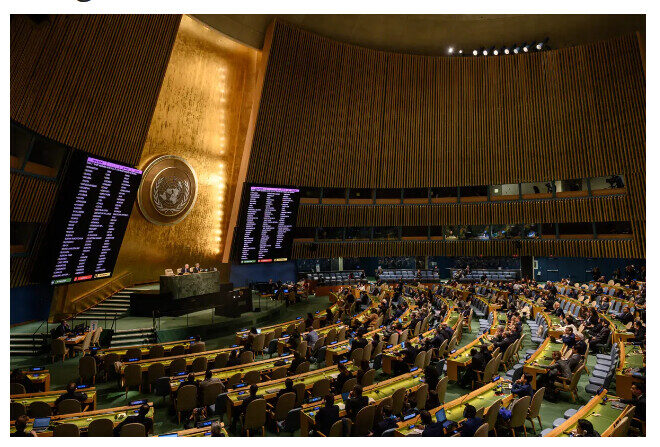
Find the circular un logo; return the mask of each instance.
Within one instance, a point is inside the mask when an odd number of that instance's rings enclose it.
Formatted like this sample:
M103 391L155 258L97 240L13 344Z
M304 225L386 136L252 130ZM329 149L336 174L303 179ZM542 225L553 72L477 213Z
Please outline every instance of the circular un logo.
M138 193L138 205L142 213L147 220L158 225L173 225L184 219L192 209L195 203L197 195L197 178L195 172L188 162L181 157L170 155L163 155L150 162L144 171L142 181Z

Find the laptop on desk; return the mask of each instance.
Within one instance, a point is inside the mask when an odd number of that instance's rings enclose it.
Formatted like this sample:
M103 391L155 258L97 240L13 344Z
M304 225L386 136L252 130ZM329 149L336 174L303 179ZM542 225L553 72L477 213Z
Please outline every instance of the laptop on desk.
M49 427L51 418L49 417L45 417L43 418L35 418L34 422L33 423L33 430L38 433L41 432L46 431Z

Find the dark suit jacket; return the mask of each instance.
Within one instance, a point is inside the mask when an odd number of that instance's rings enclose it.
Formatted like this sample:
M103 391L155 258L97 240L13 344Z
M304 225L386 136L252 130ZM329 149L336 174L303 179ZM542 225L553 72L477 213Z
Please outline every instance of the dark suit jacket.
M241 405L240 414L244 414L246 411L249 404L250 403L255 400L259 399L263 399L262 395L257 394L256 396L249 395L248 397L243 400Z
M318 410L318 412L315 417L315 421L316 427L320 432L327 436L333 424L340 419L339 416L339 408L337 405L329 406L325 406Z
M467 418L462 424L459 430L462 437L472 437L478 428L483 424L483 420L480 418Z
M444 431L443 424L441 423L433 423L426 426L422 433L423 438L424 437L443 437L444 435Z
M145 426L145 432L147 437L153 426L153 422L151 418L146 417L142 417L138 415L129 416L124 419L121 423L114 428L113 432L114 436L119 436L120 433L123 426L132 423L140 423Z
M358 398L349 398L346 402L345 407L347 414L350 418L354 420L360 410L368 405L368 397L362 396Z
M59 396L55 402L55 404L54 402L55 408L61 402L67 399L72 399L77 400L82 404L87 398L87 397L86 393L76 391L72 393L70 393L66 392Z
M374 430L374 435L377 436L381 436L384 431L394 428L398 427L397 426L396 418L392 417L391 417L384 419L377 424Z

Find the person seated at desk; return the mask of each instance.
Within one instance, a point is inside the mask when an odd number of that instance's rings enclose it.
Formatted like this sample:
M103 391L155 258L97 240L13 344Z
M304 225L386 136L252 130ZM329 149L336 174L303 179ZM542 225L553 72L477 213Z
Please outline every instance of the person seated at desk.
M205 373L205 375L204 380L200 381L199 384L200 389L213 383L222 383L221 379L214 377L213 378L213 373L211 369L207 369Z
M120 436L121 430L123 426L132 423L138 423L142 424L145 428L145 434L148 435L152 431L153 427L153 422L152 418L146 417L150 410L150 406L147 404L142 404L139 409L137 415L132 415L127 417L119 424L114 428L113 432L114 436Z
M422 430L421 437L444 437L444 432L443 423L433 422L431 414L426 410L420 410L420 418L418 427Z
M288 344L291 350L294 351L298 348L298 346L302 340L301 335L297 328L290 334L288 341Z
M564 328L564 332L561 337L561 340L566 348L571 348L575 345L576 339L575 335L573 332L573 328L569 326L568 326Z
M624 404L635 406L634 418L631 421L631 426L641 431L646 420L646 406L645 385L642 383L632 383L631 389L632 399L622 399L617 397L609 400L615 401L619 401Z
M294 387L293 386L294 384L292 379L288 378L286 379L285 380L285 386L283 389L279 390L276 397L278 398L282 395L288 393L292 393L296 394L297 393Z
M560 351L553 351L552 354L553 363L548 366L543 366L548 372L541 374L537 377L537 388L545 387L546 389L544 396L548 400L552 402L556 400L557 396L555 381L559 376L566 378L570 380L574 371L575 371L582 362L582 357L574 347L571 351L571 355L566 359L562 359Z
M307 333L304 337L304 339L307 343L308 348L311 350L314 348L319 338L318 332L311 325L306 328Z
M608 323L601 319L599 322L599 326L597 326L597 331L594 331L592 336L589 340L589 343L592 348L593 349L605 347L609 343L611 331Z
M247 335L245 342L245 346L246 350L250 350L252 345L253 340L255 339L258 334L257 328L253 326L254 327L251 327Z
M586 342L585 342L582 334L578 332L574 333L575 338L575 342L573 346L573 350L574 348L581 356L585 355L587 350L587 346Z
M185 264L183 268L181 268L180 273L179 271L178 275L182 275L192 273L192 269L190 268L189 264Z
M368 343L368 341L364 336L365 332L364 329L360 328L357 333L357 337L356 338L351 340L350 343L351 347L349 353L348 352L349 357L355 349L361 348L364 349Z
M641 345L645 344L646 339L645 334L645 327L641 321L638 320L634 322L633 327L634 338L628 341L634 345Z
M263 395L258 394L258 385L252 384L249 390L249 396L242 400L240 408L233 414L231 426L231 430L234 431L237 423L240 417L245 414L248 406L252 401L259 399L263 399Z
M76 382L69 382L66 388L66 392L62 394L58 397L54 403L56 409L59 403L67 399L71 399L78 400L82 406L87 399L87 393L77 391L77 387Z
M55 338L59 338L65 336L71 332L71 330L68 324L67 320L63 319L60 323L51 333L52 337Z
M345 409L348 417L354 422L356 417L360 410L368 405L369 401L368 397L362 395L363 391L362 386L358 384L354 386L347 399L345 405Z
M308 312L305 321L305 328L313 326L314 321L314 317L312 313L310 312Z
M634 315L630 312L630 310L629 306L624 306L622 310L622 313L618 316L616 316L617 319L625 325L632 323L635 319Z
M17 383L23 385L26 393L32 393L37 391L37 388L29 378L30 377L26 376L20 368L17 368L12 371L10 378L10 383Z
M513 383L511 390L511 394L519 398L527 396L533 397L534 392L531 385L532 380L532 376L528 374L523 374L520 379Z
M326 317L325 319L324 326L334 324L334 315L331 309L332 308L327 308L325 312Z
M305 362L306 360L298 351L294 351L293 354L294 357L288 370L289 375L294 375L299 365Z
M37 437L36 431L32 430L28 432L25 431L27 426L28 420L28 416L24 414L25 415L18 416L14 424L16 431L10 434L10 437Z
M373 436L378 437L382 436L382 433L388 430L392 429L397 428L397 416L393 415L391 406L385 405L382 410L383 419L376 424L373 431Z
M222 429L223 427L221 422L217 421L214 421L211 427L211 437L225 437L225 434L224 434Z
M185 381L181 383L180 387L188 385L192 385L198 388L199 386L199 382L197 381L194 373L189 373L187 377L186 381Z
M324 406L318 410L315 416L315 429L327 437L333 424L340 419L339 415L340 409L335 403L335 397L331 392L324 397Z
M464 409L463 416L465 419L461 424L458 431L459 431L461 437L473 437L477 429L483 424L483 420L476 416L477 412L475 407L469 404L466 404Z
M439 403L438 396L436 392L438 384L440 380L440 374L435 366L428 365L424 367L424 378L425 382L428 386L428 400L427 405L430 409L440 404Z
M199 263L195 263L195 265L191 270L192 273L200 273L202 270Z
M467 365L465 372L459 383L460 386L465 387L471 386L472 382L476 379L477 375L476 371L484 371L487 364L492 358L492 355L487 345L481 345L480 349L472 348L470 351L471 360L469 365Z
M563 317L564 316L564 312L562 308L560 307L560 303L557 301L555 301L553 305L553 309L551 313L551 315L559 317Z
M336 394L341 394L343 389L344 383L353 377L352 373L347 369L344 363L340 363L336 366L338 366L339 373L337 377L335 378L334 383L334 389Z
M239 350L237 349L233 349L235 350L232 350L227 361L226 366L227 367L236 366L240 364Z
M579 419L575 430L570 433L576 437L600 437L600 434L594 430L593 424L589 421L585 419Z

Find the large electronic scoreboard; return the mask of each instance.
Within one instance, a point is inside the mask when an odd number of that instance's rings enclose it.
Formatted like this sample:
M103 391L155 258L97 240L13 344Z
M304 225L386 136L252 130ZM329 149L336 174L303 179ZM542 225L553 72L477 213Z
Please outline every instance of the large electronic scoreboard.
M111 277L141 180L142 172L135 168L104 160L76 151L72 155L58 199L55 211L46 235L47 241L42 252L43 257L36 275L52 285L60 285Z
M299 202L299 189L295 188L285 187L254 185L246 185L243 202L243 213L239 238L235 246L238 252L238 261L243 264L287 261L290 257L291 248Z

